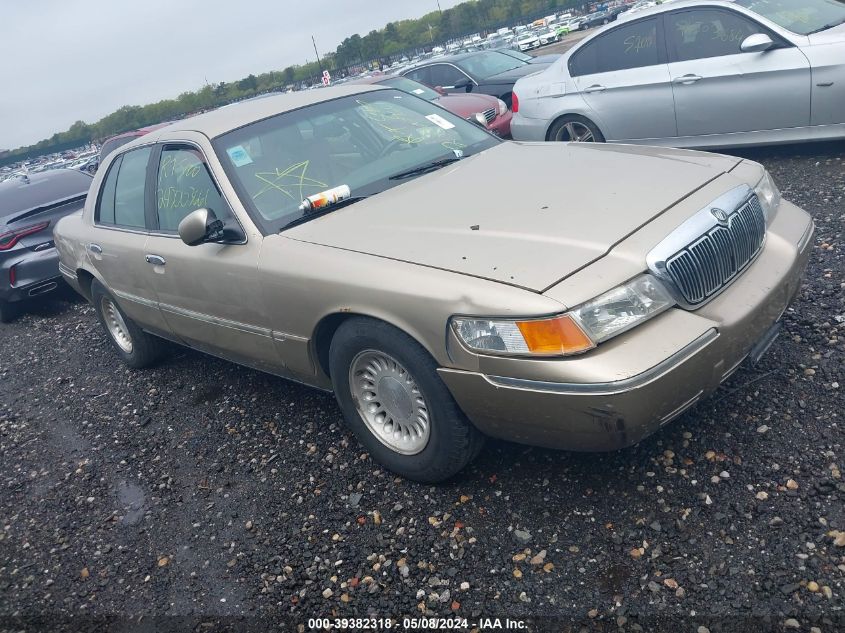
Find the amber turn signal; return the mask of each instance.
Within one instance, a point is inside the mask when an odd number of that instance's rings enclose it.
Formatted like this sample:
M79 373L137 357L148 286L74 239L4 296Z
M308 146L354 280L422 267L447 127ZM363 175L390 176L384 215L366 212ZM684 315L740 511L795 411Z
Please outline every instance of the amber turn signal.
M592 340L570 316L565 314L550 319L525 321L517 321L516 324L522 335L530 352L536 354L572 354L587 351L596 346Z

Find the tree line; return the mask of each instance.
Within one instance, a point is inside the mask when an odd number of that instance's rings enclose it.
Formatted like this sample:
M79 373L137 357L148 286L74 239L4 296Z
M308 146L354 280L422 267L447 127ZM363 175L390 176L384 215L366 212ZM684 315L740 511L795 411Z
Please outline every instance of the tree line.
M582 5L583 0L469 0L442 12L435 10L419 18L392 22L363 36L355 34L344 39L334 52L328 53L322 60L322 67L315 61L257 75L251 74L236 82L209 84L198 90L184 92L177 97L141 106L125 106L91 124L78 120L64 132L59 132L32 145L13 150L1 163L14 162L16 156L51 153L55 147L99 141L122 132L165 121L178 119L194 113L288 86L317 81L323 69L331 71L376 63L396 56L406 51L430 49L434 44L514 23L523 18L542 15L565 8Z

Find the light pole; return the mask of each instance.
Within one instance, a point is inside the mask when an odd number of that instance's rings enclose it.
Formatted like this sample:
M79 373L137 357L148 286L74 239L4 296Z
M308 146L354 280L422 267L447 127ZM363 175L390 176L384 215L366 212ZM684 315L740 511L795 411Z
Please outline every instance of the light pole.
M319 54L317 50L315 39L313 35L312 36L312 42L315 52L319 69L322 70L320 58Z

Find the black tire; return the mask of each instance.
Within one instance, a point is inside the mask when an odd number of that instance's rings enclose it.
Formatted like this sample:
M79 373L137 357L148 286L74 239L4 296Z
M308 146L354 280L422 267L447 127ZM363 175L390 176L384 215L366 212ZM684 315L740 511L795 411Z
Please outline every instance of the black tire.
M348 425L373 458L390 470L408 479L424 483L436 483L444 481L456 474L477 456L484 444L484 437L467 419L438 375L436 363L424 348L412 338L397 328L378 320L356 316L344 322L337 330L330 345L329 364L335 395ZM357 400L352 393L349 376L353 360L366 349L390 355L410 373L427 405L429 417L429 436L424 448L416 454L402 454L384 444L368 427L358 409Z
M116 353L127 366L138 369L150 366L160 359L166 349L166 345L163 340L145 332L130 318L123 311L112 295L108 291L98 280L94 279L91 284L91 296L94 309L107 337ZM107 302L111 303L126 327L125 333L131 343L131 350L123 349L113 334L107 322L107 317L105 313Z
M550 128L548 134L548 140L553 141L588 142L605 142L605 139L598 127L591 121L585 117L573 114L560 117ZM575 141L569 138L563 138L569 134L566 131L568 124L586 127L592 136L591 140Z
M20 310L17 304L8 302L4 300L0 300L0 323L8 323L15 319L20 314Z

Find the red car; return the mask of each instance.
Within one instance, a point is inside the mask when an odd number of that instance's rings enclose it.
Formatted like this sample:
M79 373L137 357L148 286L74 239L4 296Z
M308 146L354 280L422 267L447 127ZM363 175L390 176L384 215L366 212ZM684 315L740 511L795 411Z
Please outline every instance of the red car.
M418 82L405 77L393 75L377 75L350 82L353 83L378 84L392 87L418 96L433 102L455 114L468 120L475 121L482 125L492 133L504 138L510 138L510 129L512 113L503 101L493 96L479 93L459 93L449 94L441 93Z
M99 164L102 164L104 158L113 151L119 147L139 137L161 128L172 123L169 121L167 122L155 124L119 134L109 138L102 144L99 156Z

